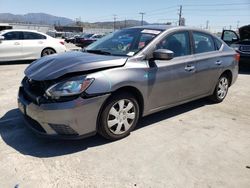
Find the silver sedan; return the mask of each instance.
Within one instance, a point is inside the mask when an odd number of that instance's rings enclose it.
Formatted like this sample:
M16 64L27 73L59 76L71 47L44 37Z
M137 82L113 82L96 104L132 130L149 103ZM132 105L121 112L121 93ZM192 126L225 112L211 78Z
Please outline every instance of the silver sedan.
M168 108L201 98L207 97L216 103L222 102L225 98L229 87L237 80L239 55L219 38L205 31L184 27L156 26L144 26L121 30L108 35L92 44L82 52L68 52L63 54L46 56L32 63L25 71L25 75L20 88L18 98L18 105L23 114L28 126L36 133L53 138L72 139L78 139L98 133L110 140L115 140L127 137L136 126L139 118Z

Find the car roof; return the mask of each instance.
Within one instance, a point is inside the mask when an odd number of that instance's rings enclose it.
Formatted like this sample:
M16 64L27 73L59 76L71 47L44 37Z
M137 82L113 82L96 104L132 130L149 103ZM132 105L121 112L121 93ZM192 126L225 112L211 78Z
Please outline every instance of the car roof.
M177 30L179 29L182 30L184 29L194 31L202 32L206 33L211 34L211 33L207 31L196 27L184 26L180 26L164 25L146 25L142 26L136 26L131 28L146 29L157 30L164 31L172 29Z
M160 30L162 31L167 30L171 28L174 28L179 26L164 25L145 25L143 26L136 26L131 28L145 29Z

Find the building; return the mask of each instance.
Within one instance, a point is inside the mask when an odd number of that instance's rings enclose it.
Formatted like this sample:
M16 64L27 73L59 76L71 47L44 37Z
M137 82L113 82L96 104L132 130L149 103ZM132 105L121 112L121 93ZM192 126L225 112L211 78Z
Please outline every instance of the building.
M6 23L0 23L0 31L8 29L12 29L13 27L10 25Z
M77 26L55 26L55 30L59 32L66 32L79 33L83 32L83 27Z

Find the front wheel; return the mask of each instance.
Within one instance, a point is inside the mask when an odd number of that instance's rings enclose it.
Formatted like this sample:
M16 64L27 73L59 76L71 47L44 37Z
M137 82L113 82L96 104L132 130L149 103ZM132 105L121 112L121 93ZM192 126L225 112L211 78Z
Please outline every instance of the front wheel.
M219 79L218 81L215 89L213 95L212 94L209 98L214 102L218 103L222 102L225 98L228 92L229 84L230 83L228 77L226 75L222 75Z
M137 101L134 96L128 93L122 93L111 97L105 105L101 114L98 129L99 134L100 134L104 137L110 140L116 140L121 139L129 135L130 133L135 127L138 121L139 117L139 106Z

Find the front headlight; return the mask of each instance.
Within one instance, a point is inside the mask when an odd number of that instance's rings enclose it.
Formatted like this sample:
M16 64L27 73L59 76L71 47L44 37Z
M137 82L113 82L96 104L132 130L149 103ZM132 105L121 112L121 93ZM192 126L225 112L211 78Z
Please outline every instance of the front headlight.
M61 97L77 95L81 94L84 91L89 87L94 80L94 78L86 78L86 76L77 76L79 77L74 77L70 79L63 81L51 86L51 87L46 90L46 93L49 97L57 99Z

